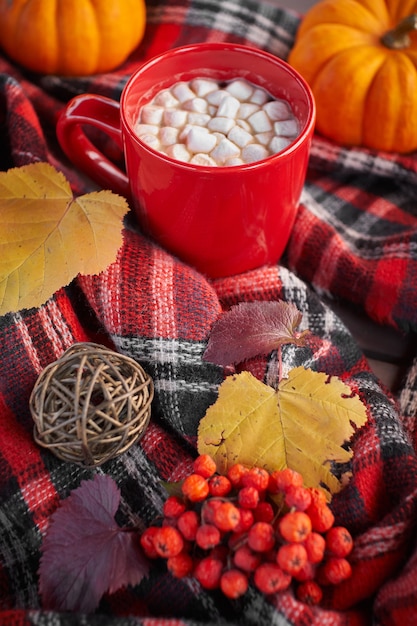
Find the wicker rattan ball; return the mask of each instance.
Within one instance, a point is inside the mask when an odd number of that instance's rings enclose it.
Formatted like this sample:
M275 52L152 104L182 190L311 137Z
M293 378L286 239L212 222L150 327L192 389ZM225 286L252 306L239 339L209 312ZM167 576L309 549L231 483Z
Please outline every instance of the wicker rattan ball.
M45 368L40 375L31 393L30 408L34 423L34 438L38 444L48 449L61 459L88 467L97 466L125 452L142 436L149 422L154 389L152 380L135 360L94 343L83 342L75 344L56 361Z

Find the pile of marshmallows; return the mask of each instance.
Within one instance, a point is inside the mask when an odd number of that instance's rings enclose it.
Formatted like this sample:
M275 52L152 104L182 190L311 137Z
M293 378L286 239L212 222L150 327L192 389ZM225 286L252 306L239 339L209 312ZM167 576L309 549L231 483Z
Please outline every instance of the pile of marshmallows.
M190 81L177 82L168 89L161 90L152 101L141 108L134 131L142 141L156 150L180 161L206 166L231 166L252 163L263 159L282 150L299 135L298 123L287 101L275 99L265 90L244 79L236 79L224 84L205 78L196 78Z

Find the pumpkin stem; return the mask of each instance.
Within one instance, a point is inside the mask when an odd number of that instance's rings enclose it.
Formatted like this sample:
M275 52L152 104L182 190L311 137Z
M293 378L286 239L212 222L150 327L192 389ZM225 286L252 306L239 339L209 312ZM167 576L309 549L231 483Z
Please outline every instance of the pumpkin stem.
M409 34L411 30L417 30L417 13L413 13L403 20L393 29L385 33L381 38L382 44L389 48L398 50L406 48L410 46L411 42Z

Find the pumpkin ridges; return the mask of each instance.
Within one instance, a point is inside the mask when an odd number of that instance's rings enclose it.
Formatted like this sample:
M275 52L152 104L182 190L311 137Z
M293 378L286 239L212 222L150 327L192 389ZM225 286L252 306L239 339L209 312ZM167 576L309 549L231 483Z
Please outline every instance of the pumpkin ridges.
M50 6L48 11L45 11L45 3L40 0L32 0L34 1L24 3L20 11L16 13L15 36L11 43L11 49L6 51L18 62L22 65L25 65L26 57L30 54L30 64L29 69L37 71L37 67L45 67L46 72L53 71L56 56L58 48L58 40L54 21L56 0L52 0L52 7ZM40 19L43 21L45 32L42 41L40 41L38 30L32 26L38 23Z
M417 91L417 75L412 62L407 55L401 52L386 56L384 63L374 77L373 82L368 91L366 108L363 120L363 140L369 147L381 150L407 152L417 149L417 112L415 104L415 95ZM392 92L392 84L400 86L396 98ZM392 120L389 124L383 122L385 120ZM380 124L376 124L376 120L380 120Z
M394 26L400 22L403 18L412 13L416 12L416 0L389 0L388 5L389 12L391 20L392 26Z
M318 24L305 33L302 46L295 46L290 53L288 60L293 67L299 70L310 85L314 83L315 78L324 68L328 61L338 54L347 50L353 50L358 47L375 45L380 37L371 35L342 24L332 24L325 23ZM323 45L323 41L328 42L327 45Z
M98 40L101 35L98 28L97 20L94 8L90 1L80 3L78 0L57 0L56 30L60 46L59 62L57 57L54 72L64 74L89 74L95 72L98 64L99 54ZM73 25L69 29L69 24Z
M145 0L12 0L0 0L0 45L12 59L31 70L44 73L73 74L84 75L111 70L120 65L140 42L143 37L146 21L146 13Z
M383 20L365 7L356 0L323 0L311 8L306 14L300 24L297 34L297 42L312 28L316 26L326 24L338 26L343 25L365 33L373 33L379 37L386 29L392 27L387 12Z
M297 34L295 44L287 59L306 79L312 89L317 108L316 129L325 136L343 145L362 145L372 149L406 153L417 149L417 32L410 31L410 41L404 40L407 46L399 50L387 48L382 40L383 35L394 28L412 12L417 10L417 2L409 0L324 0L308 11ZM382 12L374 19L370 10L374 5ZM395 24L388 13L388 8L391 14L398 18ZM351 13L347 15L347 7L356 7ZM408 117L405 124L403 115L406 109ZM411 28L415 21L408 20ZM363 22L357 19L365 15Z
M100 11L98 15L98 27L100 32L106 34L101 38L100 61L99 68L108 64L111 58L115 56L118 48L120 39L124 41L127 47L132 50L137 46L143 37L145 27L146 15L146 6L134 0L132 1L126 1L126 5L130 5L130 17L129 21L122 24L116 33L112 27L115 19L118 19L118 7L114 4L110 4L106 7L106 11ZM125 54L119 56L119 65L129 55ZM96 5L100 0L92 0ZM135 28L132 28L132 24L135 24Z
M367 99L367 91L373 77L373 73L384 61L382 53L378 58L370 46L364 46L356 48L354 52L347 50L340 53L328 61L323 71L318 74L312 86L313 92L316 96L317 116L316 128L320 132L334 141L347 145L357 145L363 142L363 131L362 118ZM345 72L350 78L349 80L340 80L341 72Z

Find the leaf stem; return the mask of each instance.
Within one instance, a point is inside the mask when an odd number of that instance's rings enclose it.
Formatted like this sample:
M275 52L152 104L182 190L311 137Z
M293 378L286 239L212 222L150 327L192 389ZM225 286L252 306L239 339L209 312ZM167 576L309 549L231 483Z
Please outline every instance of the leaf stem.
M279 344L277 348L278 368L278 385L281 381L283 376L283 372L282 353L282 344Z

